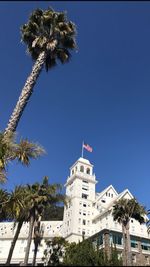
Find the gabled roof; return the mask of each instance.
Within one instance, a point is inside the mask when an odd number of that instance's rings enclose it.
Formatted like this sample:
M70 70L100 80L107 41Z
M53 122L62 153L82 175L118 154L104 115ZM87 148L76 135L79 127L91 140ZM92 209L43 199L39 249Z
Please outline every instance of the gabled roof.
M111 188L117 197L118 195L118 193L117 192L111 184L110 186L109 186L103 190L103 191L99 193L97 198L95 202L99 201L99 199L100 199L106 194L107 190L108 192Z
M130 199L134 198L130 191L127 189L124 190L124 191L119 194L116 200L118 201L120 198L125 197L125 195L128 195L129 196L129 200Z
M113 208L114 203L120 199L120 198L125 197L125 196L127 193L131 200L133 197L133 196L128 189L126 189L118 195L114 200L113 198L110 204L109 202L109 204L104 211L100 214L99 214L96 216L95 217L93 220L94 220L98 218ZM102 193L106 193L108 189L113 188L115 190L111 184L109 187L102 191ZM97 197L100 198L100 197L101 196ZM115 192L117 193L116 190Z

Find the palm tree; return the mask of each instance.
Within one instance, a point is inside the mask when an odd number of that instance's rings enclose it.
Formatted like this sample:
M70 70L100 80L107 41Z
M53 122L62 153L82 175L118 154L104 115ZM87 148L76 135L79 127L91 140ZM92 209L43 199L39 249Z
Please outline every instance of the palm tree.
M16 230L12 241L6 263L6 266L9 266L11 261L14 249L23 224L23 222L28 221L28 217L27 208L25 205L25 200L24 202L26 195L26 187L24 186L16 186L14 190L14 191L11 192L9 200L6 205L7 213L14 221L14 229L16 226Z
M148 219L147 224L147 231L149 235L150 233L150 219ZM148 210L147 213L147 215L150 215L150 210Z
M28 263L29 253L31 244L34 226L35 225L37 226L37 221L41 222L40 221L41 216L42 217L45 208L48 203L52 205L61 201L63 201L63 195L62 195L57 191L62 187L58 184L51 184L53 185L48 184L48 177L44 177L42 184L36 183L32 185L27 185L28 189L28 196L25 200L27 204L27 206L30 206L29 211L29 230L27 244L24 262L25 267ZM41 227L36 227L36 232L35 230L34 234L36 233L34 240L35 248L34 254L33 263L35 266L37 249L40 242L36 242L36 236L38 239L40 235L39 231Z
M4 221L9 218L8 213L6 207L9 200L9 195L10 195L7 191L6 189L0 189L0 222L3 221Z
M10 133L6 135L5 135L2 133L0 133L0 181L1 183L6 181L6 170L9 162L12 161L16 160L26 166L29 166L30 162L30 159L35 159L37 158L45 152L43 148L40 146L34 143L29 142L27 139L21 139L19 143L18 144L15 140L15 135L14 133Z
M14 110L11 116L7 126L5 130L5 135L9 132L14 132L16 129L19 121L27 103L33 91L33 88L42 69L45 64L46 71L47 71L56 65L57 61L64 63L69 61L71 55L69 50L73 50L76 46L75 41L75 26L72 22L67 20L66 14L63 12L56 12L51 8L46 9L48 10L37 9L32 13L27 24L24 24L21 28L22 40L27 46L27 51L35 62L32 71L25 84L22 90L21 94Z
M41 226L41 217L40 215L36 221L35 219L34 228L34 233L33 237L34 245L34 253L33 257L32 266L35 266L36 262L36 259L38 248L41 243L41 241L43 237L44 232L44 228L42 227Z
M132 265L131 264L131 252L130 238L129 227L130 219L133 218L139 222L141 224L145 222L145 218L146 212L145 208L141 205L139 204L135 198L131 199L128 199L122 198L116 202L113 208L113 214L112 212L113 218L113 219L122 225L123 242L124 246L124 250L123 265L128 266Z

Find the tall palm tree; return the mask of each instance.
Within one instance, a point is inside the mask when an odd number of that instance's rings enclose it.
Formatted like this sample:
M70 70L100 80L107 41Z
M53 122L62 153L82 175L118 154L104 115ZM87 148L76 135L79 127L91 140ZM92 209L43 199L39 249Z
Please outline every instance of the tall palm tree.
M131 251L130 236L129 229L130 219L133 218L139 222L140 224L145 223L145 219L146 211L144 207L138 203L136 199L135 198L131 199L128 199L122 198L116 202L113 208L113 213L112 211L113 219L122 225L123 242L124 246L124 251L123 264L126 266L130 266L131 264Z
M23 223L23 222L28 221L28 217L27 208L25 204L26 191L26 187L24 186L16 186L14 190L14 191L11 192L10 196L9 201L7 201L6 207L8 216L10 216L14 222L14 228L16 228L16 230L12 241L6 263L6 264L4 265L9 266L11 261L14 249L20 233Z
M40 232L39 234L40 227L37 227L37 221L38 221L40 226L40 218L41 218L45 208L48 203L52 205L59 202L63 200L63 195L62 195L57 191L62 187L58 184L51 184L53 185L48 184L48 178L44 177L42 184L36 183L32 185L28 185L28 196L25 201L26 201L27 205L30 204L29 215L29 231L25 256L24 262L24 266L28 264L29 253L32 239L34 226L36 226L36 231L33 233L35 234L34 239L35 249L34 254L33 263L35 266L37 249L40 242L36 242L39 237L40 237Z
M5 130L5 134L12 131L13 133L16 129L19 121L27 103L33 91L33 88L42 69L45 64L46 71L47 71L56 65L57 61L59 61L62 63L68 62L71 56L70 51L76 47L75 40L75 26L72 22L67 20L66 14L63 12L56 12L51 8L46 9L48 10L37 9L32 13L27 24L24 24L21 28L22 40L27 46L27 51L35 62L32 71L25 84L22 90L21 94L14 110L11 116L7 126Z
M16 160L26 166L29 166L30 162L31 159L35 159L42 155L45 152L43 148L40 146L34 143L29 142L27 139L21 139L19 143L18 144L15 140L15 134L9 132L9 134L5 135L2 133L0 133L0 181L1 183L6 181L6 177L7 171L6 173L7 167L9 162L12 161Z

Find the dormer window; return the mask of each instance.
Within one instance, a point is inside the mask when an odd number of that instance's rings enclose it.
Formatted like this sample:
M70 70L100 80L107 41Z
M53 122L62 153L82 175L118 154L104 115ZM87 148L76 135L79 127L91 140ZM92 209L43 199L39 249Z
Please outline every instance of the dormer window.
M84 166L80 166L80 172L84 172Z
M86 173L89 174L90 174L90 168L87 168Z

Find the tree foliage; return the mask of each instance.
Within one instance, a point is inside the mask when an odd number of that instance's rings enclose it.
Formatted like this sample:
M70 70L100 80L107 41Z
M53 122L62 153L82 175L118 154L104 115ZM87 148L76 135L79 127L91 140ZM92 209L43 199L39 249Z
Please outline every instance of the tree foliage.
M69 243L64 239L60 237L58 237L46 242L47 246L47 247L44 252L43 260L45 265L54 266L58 266L62 265L69 266L122 266L122 261L118 259L118 254L116 248L112 248L111 251L111 255L109 260L108 257L105 251L101 249L95 248L91 241L86 239L81 242L77 243L73 242Z
M25 166L29 166L31 158L32 159L36 159L40 156L45 153L45 151L40 145L30 142L26 139L21 139L17 144L15 133L10 133L10 132L6 135L5 135L2 133L0 133L0 181L1 183L6 181L7 171L8 163L16 160L20 163Z
M33 11L29 19L28 23L23 25L21 28L22 40L27 46L27 51L31 56L33 60L37 60L38 56L44 51L46 53L45 66L46 70L47 70L56 65L56 62L59 61L62 63L68 62L71 55L69 51L76 47L75 40L75 32L76 34L75 24L68 20L65 12L55 12L50 6L47 10L37 9Z
M43 260L45 265L54 266L58 266L63 265L63 256L65 252L66 247L68 246L68 242L62 237L55 237L51 240L44 241L46 242L46 247L47 247L44 251L44 255L42 259Z
M129 230L130 226L130 219L133 218L139 222L140 224L145 223L146 215L147 214L146 210L143 206L139 204L135 198L131 199L122 198L118 200L113 207L112 215L113 215L114 220L121 224L122 225L123 241L124 246L123 257L123 264L127 266L130 266L131 264L131 251L130 234Z
M43 221L61 221L63 220L64 206L60 206L56 205L51 206L49 203L45 208L44 211L42 218Z

